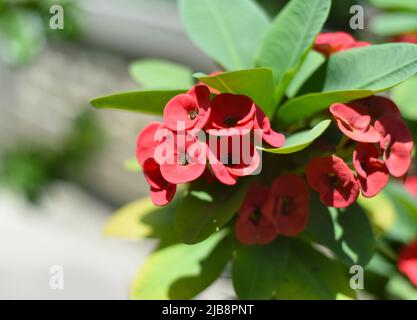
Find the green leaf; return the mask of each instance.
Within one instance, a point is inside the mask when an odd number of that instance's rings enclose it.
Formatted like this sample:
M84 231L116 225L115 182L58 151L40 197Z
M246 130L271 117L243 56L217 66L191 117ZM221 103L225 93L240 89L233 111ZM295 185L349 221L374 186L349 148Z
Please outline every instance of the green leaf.
M311 200L309 223L306 229L305 234L313 241L328 247L341 261L349 266L355 264L366 265L371 259L375 249L375 240L369 219L360 206L354 204L345 209L328 208L321 204L317 196L314 195Z
M135 278L132 286L131 295L132 299L146 300L169 299L190 299L194 297L205 289L221 275L231 255L232 248L230 239L227 235L228 230L223 230L204 241L194 245L176 244L157 251L151 254Z
M417 15L412 13L387 13L379 15L372 19L370 27L371 27L372 32L380 36L395 36L401 34L417 31Z
M186 92L186 90L155 90L153 91L139 91L115 94L110 96L100 97L92 100L91 103L95 108L104 108L124 110L136 112L141 112L156 115L163 115L163 110L167 102L176 95Z
M301 67L288 87L286 93L289 98L293 98L298 92L302 87L303 85L313 74L316 71L323 65L326 60L325 56L315 51L310 51Z
M263 37L269 25L268 19L266 15L253 1L247 0L180 0L179 5L180 14L184 25L189 36L194 43L204 52L228 70L249 68L254 66L254 56L260 45Z
M349 50L332 55L329 60L325 84L323 90L325 92L357 89L366 90L371 90L375 92L382 92L406 80L417 72L417 45L406 43L392 43L390 44L376 45Z
M387 285L386 289L389 296L393 299L413 300L417 300L417 288L411 284L411 282L406 278L398 273L391 277Z
M311 144L319 137L322 135L329 126L331 122L330 120L324 120L316 125L315 127L310 130L299 132L288 137L284 146L280 148L272 149L262 149L262 150L270 153L281 154L288 154L298 152L306 148Z
M141 172L142 170L142 168L138 162L138 161L136 158L136 156L125 161L123 164L124 169L129 172Z
M253 99L263 110L270 117L274 111L272 106L273 86L272 71L268 68L257 68L253 69L241 70L223 73L213 76L208 76L201 74L194 74L198 79L208 85L218 90L222 93L229 93L246 95Z
M312 116L328 108L332 103L343 103L370 96L374 94L374 92L369 90L351 90L347 91L339 91L320 93L313 93L304 95L293 99L284 104L280 109L279 107L276 117L276 123L282 122L287 123L295 122Z
M249 246L237 245L235 250L232 271L233 284L238 297L242 299L335 299L341 294L350 297L354 297L354 293L349 287L349 282L347 278L347 272L341 264L329 259L308 245L301 243L294 239L278 237L272 244L259 246L255 245Z
M417 72L417 46L413 44L400 43L402 44L386 44L354 49L338 53L331 56L328 62L326 75L322 93L314 93L301 96L289 101L278 110L275 122L281 121L288 123L306 118L326 109L333 103L339 102L341 103L369 96L386 90L408 79Z
M190 68L163 60L147 59L145 60L140 60L132 63L129 68L130 73L133 79L142 85L143 89L149 90L154 89L179 89L188 88L193 85L192 72Z
M179 239L183 242L188 244L192 244L200 242L204 240L214 233L219 231L232 218L239 208L247 192L248 183L242 183L236 186L228 186L215 182L210 184L204 183L193 183L184 197L177 210L176 221L176 228Z
M414 0L371 0L372 5L376 6L383 9L393 9L408 10L417 12L417 2Z
M286 88L302 64L317 36L321 30L328 16L331 4L331 0L291 0L279 14L273 23L266 35L257 57L257 66L270 67L273 71L276 84L279 84L279 93L284 93Z
M391 91L391 97L396 103L400 109L402 114L404 118L415 121L417 120L417 90L416 92L417 84L417 76L415 76L401 84L395 87Z

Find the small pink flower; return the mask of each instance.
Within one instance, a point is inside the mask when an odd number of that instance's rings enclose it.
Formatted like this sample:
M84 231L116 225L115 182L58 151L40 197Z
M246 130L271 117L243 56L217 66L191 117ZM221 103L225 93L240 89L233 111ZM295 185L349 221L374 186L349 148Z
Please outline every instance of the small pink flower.
M383 161L379 159L379 154L375 144L368 144L358 143L353 154L353 164L358 176L358 180L360 184L362 193L367 198L373 197L379 193L387 184L389 180L389 173Z
M154 153L156 148L159 143L157 140L157 130L163 130L163 124L159 122L153 122L148 125L142 129L138 136L137 141L137 145L136 154L139 164L143 167L144 162L149 158L154 158Z
M262 136L263 140L273 147L277 148L282 147L285 143L285 136L282 134L275 131L271 128L270 120L269 119L261 109L257 106L256 105L256 109L254 127L256 129L261 129L262 131Z
M354 39L350 34L342 32L337 32L333 33L321 33L317 38L314 47L315 50L320 52L327 57L335 53L359 47L370 46L370 43L366 42L359 42Z
M180 131L193 129L198 130L204 128L210 116L211 109L210 94L209 90L205 85L195 87L192 94L181 94L174 97L166 104L163 115L164 123L168 128L174 131Z
M255 184L250 187L243 203L238 211L238 215L235 228L236 236L241 243L249 245L254 244L267 244L273 241L277 235L277 231L274 223L269 216L261 212L261 208L267 199L269 190L267 187Z
M308 222L309 202L309 191L306 183L301 177L293 174L288 174L276 178L272 185L269 195L262 208L262 212L271 218L274 222L277 229L277 233L287 236L294 236L302 232L305 228Z
M225 93L215 97L212 103L212 109L209 121L207 125L207 130L209 134L216 135L231 135L242 134L242 132L248 132L254 128L254 117L256 108L254 102L249 97L242 95L237 95Z
M320 193L320 198L322 203L327 206L339 208L347 207L357 200L359 193L359 185L353 173L343 159L333 155L334 156L317 158L310 161L307 166L307 180L312 189Z
M401 250L397 264L399 271L408 277L408 278L413 285L417 287L417 239L411 243L403 248Z

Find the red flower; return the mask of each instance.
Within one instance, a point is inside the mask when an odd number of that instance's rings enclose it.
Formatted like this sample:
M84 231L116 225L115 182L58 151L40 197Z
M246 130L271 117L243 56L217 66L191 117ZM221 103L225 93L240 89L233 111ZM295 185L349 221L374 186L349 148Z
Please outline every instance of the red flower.
M417 239L410 244L405 247L401 250L397 264L399 271L406 275L412 284L417 287Z
M268 197L261 211L271 217L275 224L278 234L282 234L286 236L294 236L302 232L305 228L308 222L309 202L309 193L307 185L301 177L293 174L289 174L278 177L273 183Z
M358 176L358 180L360 184L362 193L364 196L369 198L378 194L387 184L389 180L389 173L383 161L379 159L379 154L375 144L368 144L358 143L353 154L353 163Z
M353 173L345 162L340 158L336 156L316 158L308 162L307 171L307 180L312 189L320 193L320 197L321 201L324 205L339 208L343 208L348 206L355 202L359 194L359 185Z
M168 182L161 175L160 167L154 158L156 149L159 144L158 138L165 136L166 132L161 135L161 131L165 131L164 127L161 123L155 122L145 127L138 136L137 145L137 158L143 169L144 174L147 181L150 186L151 197L154 204L160 206L165 205L171 201L176 191L176 185Z
M167 139L167 141L160 145L161 160L157 159L160 165L161 173L165 180L175 184L186 183L197 179L202 175L206 168L207 149L206 144L198 141L196 137L186 133L179 133L172 136L172 139Z
M382 136L380 143L380 147L384 151L383 158L390 174L395 177L403 177L407 172L411 164L411 154L414 146L411 135L406 125L402 119L398 117L394 117L388 113L375 122L375 126Z
M265 115L265 114L260 108L256 106L256 109L254 127L256 129L261 129L262 131L262 136L263 140L273 147L277 148L282 147L285 143L285 136L282 134L274 131L271 127L269 118Z
M407 33L405 34L399 35L393 38L392 42L401 42L417 44L417 33Z
M351 49L361 47L368 46L371 44L367 42L359 42L355 40L352 36L346 33L342 32L336 32L334 33L321 33L317 38L314 47L315 50L320 52L324 54L325 56L329 56L337 52L343 51Z
M411 176L413 177L408 177L405 182L405 186L406 190L410 193L415 197L417 197L417 176Z
M340 130L348 137L355 141L367 143L376 143L380 141L381 136L372 124L372 119L370 114L368 105L364 103L364 100L358 100L353 102L344 104L339 103L331 105L330 110L336 121Z
M228 185L236 185L238 177L250 175L254 173L259 168L260 162L260 155L249 139L251 135L246 135L242 136L222 136L215 140L209 139L208 157L210 165L215 176L221 183Z
M165 125L170 129L174 131L181 131L195 129L202 129L206 124L210 115L210 94L209 89L203 85L201 86L196 86L191 94L180 94L174 97L166 104L163 116Z
M242 95L237 95L227 93L216 96L212 103L212 110L209 121L207 126L209 134L218 135L233 135L247 133L254 128L254 117L256 108L254 103L249 97Z
M267 199L268 197L268 188L260 185L252 185L249 190L243 203L238 211L238 216L235 229L237 239L242 243L247 245L254 244L267 244L274 240L277 234L277 231L274 223L269 216L262 213L261 208Z

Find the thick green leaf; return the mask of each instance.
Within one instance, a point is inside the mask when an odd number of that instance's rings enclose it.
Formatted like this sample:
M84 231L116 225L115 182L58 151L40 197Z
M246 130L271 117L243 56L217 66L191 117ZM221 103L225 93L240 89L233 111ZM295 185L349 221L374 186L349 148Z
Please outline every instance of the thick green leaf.
M376 45L349 50L332 55L329 60L325 84L323 90L324 92L359 89L379 92L384 91L406 80L417 72L417 45L406 43L392 43L390 44Z
M314 93L301 96L289 101L278 110L276 121L282 121L288 123L306 118L326 109L333 103L338 102L346 102L357 99L366 97L380 92L385 91L409 78L417 72L417 46L413 44L400 43L396 44L390 44L378 45L354 49L338 53L331 56L327 64L327 68L325 80L322 93Z
M263 151L278 154L288 154L297 152L302 150L306 148L311 144L319 137L322 135L329 126L331 122L330 120L324 120L316 125L315 127L310 130L302 131L287 137L286 142L284 146L280 148L270 149L263 149Z
M152 253L138 273L132 285L131 296L132 299L148 300L163 299L190 299L194 297L205 289L218 278L223 271L231 255L232 249L230 237L227 237L228 230L223 230L204 241L196 245L176 244L170 246Z
M248 69L222 73L215 76L208 76L201 74L194 75L201 81L223 93L242 94L251 97L263 110L268 116L271 116L273 112L272 102L273 90L273 81L271 68L258 68L256 69Z
M263 37L269 26L269 22L265 13L252 0L180 0L179 5L180 13L183 23L190 38L200 49L228 70L249 68L254 66L254 56L260 45Z
M383 36L395 36L401 34L417 31L417 15L412 13L388 13L376 16L371 22L371 28L372 32L378 35Z
M414 0L370 0L373 5L383 9L397 9L415 11L417 12L417 2Z
M417 120L417 76L415 76L401 84L395 87L391 91L391 97L396 103L400 109L402 114L404 118L415 121Z
M248 183L242 183L237 186L227 186L214 182L210 184L204 183L197 183L191 184L189 189L179 206L177 210L176 221L176 228L179 239L183 242L189 244L197 243L204 240L214 233L219 231L234 215L240 206L246 194Z
M136 240L141 240L145 238L158 238L162 240L175 237L173 230L175 222L175 213L178 202L176 199L168 205L164 207L155 207L149 197L132 202L115 212L106 224L103 230L104 235L108 237L115 237Z
M276 117L276 122L292 123L312 116L328 108L332 104L337 102L342 103L370 96L374 94L374 92L369 90L351 90L347 91L339 91L319 93L312 93L295 98L289 101L280 108L278 110Z
M326 59L323 55L315 51L310 51L301 67L288 87L286 93L289 98L293 98L298 92L306 81L310 78L315 71L319 69L320 65L321 67L326 60Z
M350 297L354 297L354 293L349 287L349 282L347 278L347 272L342 265L335 261L329 259L308 245L301 243L294 239L279 237L272 244L259 246L255 245L249 246L237 245L235 250L232 271L233 282L236 293L242 299L336 299L341 294Z
M139 91L115 94L110 96L100 97L92 100L91 103L95 108L104 108L115 109L146 113L148 114L161 115L163 114L163 110L167 102L174 96L184 92L187 90L155 90L153 91Z
M328 208L321 204L316 196L312 196L311 202L309 222L307 227L305 233L311 240L327 247L344 263L348 265L356 264L365 265L370 261L375 249L375 240L370 222L367 216L362 209L356 203L343 210L332 208Z
M149 90L156 89L179 89L188 88L193 85L192 71L187 67L166 61L163 60L147 59L145 60L141 60L131 63L129 70L131 75L134 80L141 84L143 89Z
M391 299L413 300L417 300L417 288L405 277L399 273L395 273L390 279L388 283L386 288L387 292Z
M258 54L257 61L258 66L270 67L273 70L275 82L279 85L278 94L284 93L286 88L302 64L316 37L321 30L327 18L331 4L331 0L291 0L280 13L274 21L266 35L261 48Z

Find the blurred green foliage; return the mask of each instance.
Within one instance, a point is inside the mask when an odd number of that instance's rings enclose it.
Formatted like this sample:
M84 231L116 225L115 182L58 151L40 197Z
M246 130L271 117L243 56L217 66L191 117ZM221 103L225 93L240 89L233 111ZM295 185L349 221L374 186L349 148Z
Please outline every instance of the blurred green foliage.
M76 2L72 0L0 0L0 57L10 64L23 64L29 62L42 51L42 49L48 39L73 39L78 37L81 32L79 18L81 13L77 6ZM50 20L53 15L49 12L52 5L60 5L64 10L64 29L52 30L49 26Z
M54 149L46 145L32 144L25 141L5 151L0 153L0 184L17 192L24 194L29 201L36 203L46 188L53 182L57 180L77 180L81 175L85 167L96 153L102 148L105 142L105 135L103 129L91 112L85 112L76 117L71 128L64 138L60 148Z

